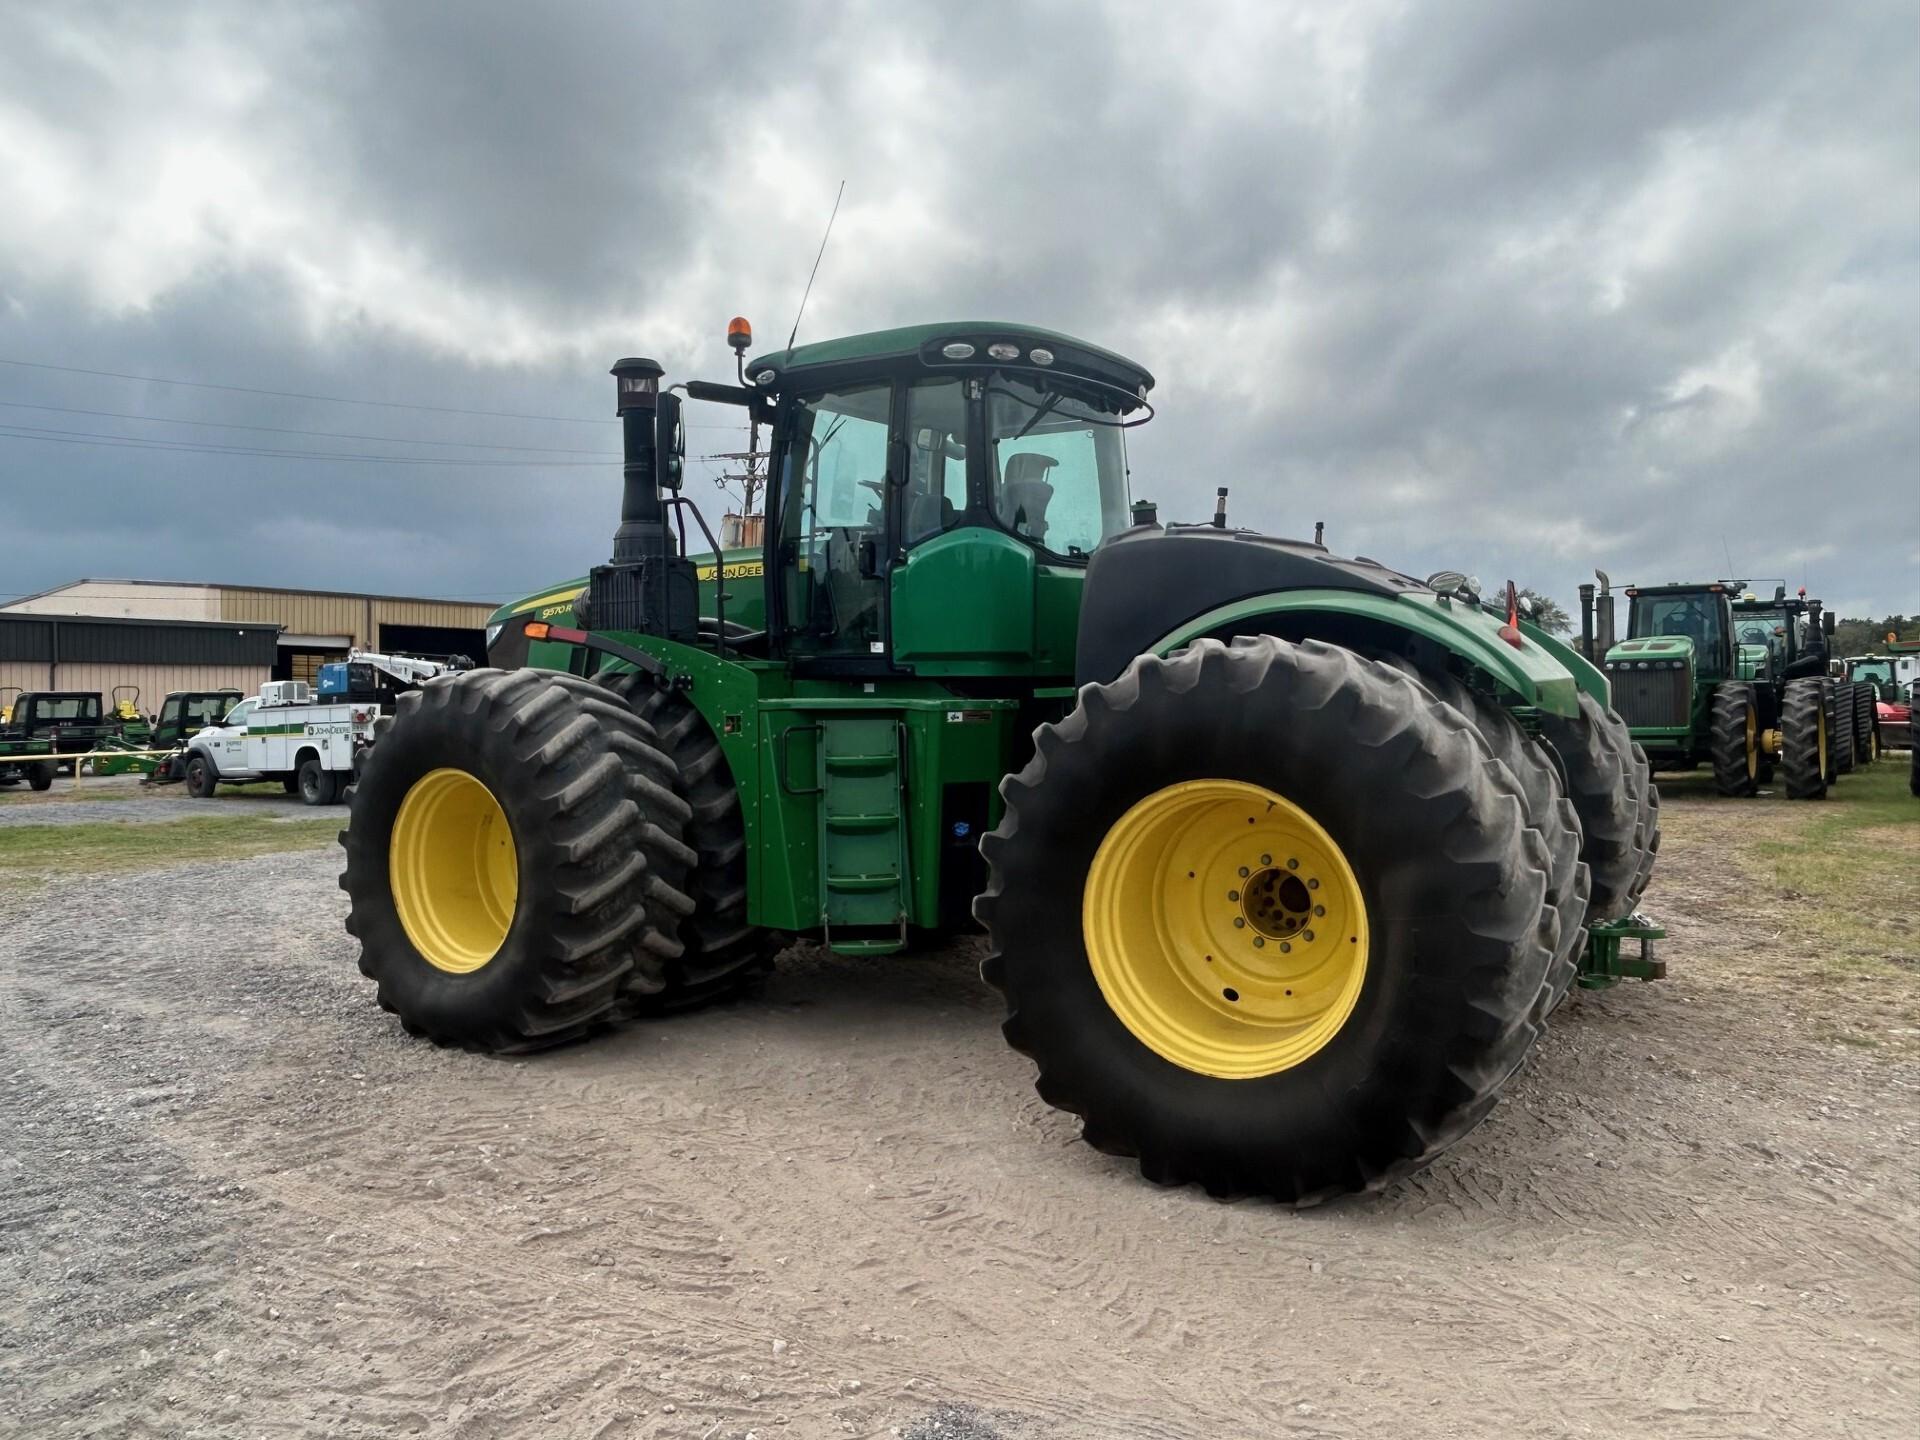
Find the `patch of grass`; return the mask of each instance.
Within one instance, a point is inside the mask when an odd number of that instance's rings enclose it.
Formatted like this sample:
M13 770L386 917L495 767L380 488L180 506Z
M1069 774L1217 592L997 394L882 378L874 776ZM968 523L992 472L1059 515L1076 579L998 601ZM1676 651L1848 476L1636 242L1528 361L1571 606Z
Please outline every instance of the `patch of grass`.
M0 805L25 805L84 802L102 803L117 802L157 793L184 796L184 787L176 785L157 791L136 784L114 783L115 777L99 780L84 776L76 788L71 776L61 776L49 791L33 792L25 783L0 789ZM238 795L264 798L285 797L284 787L276 780L220 787L219 795L223 798Z
M81 875L145 870L186 863L239 858L317 848L332 843L343 822L342 813L287 821L267 816L211 816L151 823L88 823L68 825L13 825L0 828L0 884L13 888Z
M1842 778L1823 802L1795 802L1768 818L1776 822L1735 852L1742 869L1788 903L1791 927L1818 944L1822 970L1839 979L1864 966L1878 972L1903 972L1920 986L1920 802L1908 792L1906 764L1887 760Z

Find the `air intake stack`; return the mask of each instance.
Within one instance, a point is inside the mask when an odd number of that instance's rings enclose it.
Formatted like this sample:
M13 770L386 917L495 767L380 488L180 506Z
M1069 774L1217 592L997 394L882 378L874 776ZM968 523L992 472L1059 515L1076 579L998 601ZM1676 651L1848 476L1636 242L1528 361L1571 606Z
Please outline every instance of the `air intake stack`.
M624 461L621 515L610 564L593 568L585 614L577 614L580 623L596 630L646 633L678 640L692 640L698 627L698 596L695 566L679 553L666 519L668 504L661 491L680 489L684 451L680 397L659 388L664 369L650 358L626 358L612 368L617 384L617 413L622 422Z

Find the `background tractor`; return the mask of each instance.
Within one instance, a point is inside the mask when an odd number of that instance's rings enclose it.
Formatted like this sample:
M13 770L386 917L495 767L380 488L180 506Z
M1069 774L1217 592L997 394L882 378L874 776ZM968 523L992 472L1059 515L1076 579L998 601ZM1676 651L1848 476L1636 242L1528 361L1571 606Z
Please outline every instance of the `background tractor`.
M1776 765L1783 769L1790 798L1817 798L1853 764L1855 737L1871 730L1872 712L1860 689L1828 675L1826 636L1832 624L1817 600L1788 599L1782 586L1771 603L1746 593L1744 580L1628 587L1628 636L1614 642L1611 596L1604 583L1597 598L1589 585L1581 588L1583 649L1601 658L1613 686L1614 703L1656 772L1711 765L1717 790L1727 796L1751 795L1772 781Z
M1853 681L1832 657L1835 616L1817 599L1808 597L1804 585L1791 597L1783 584L1777 584L1771 600L1746 592L1731 603L1736 633L1744 654L1766 644L1771 671L1792 676L1812 673L1823 667L1827 683L1824 694L1830 734L1829 782L1878 757L1880 748L1874 737L1874 697L1870 684Z
M1847 678L1858 685L1866 685L1872 690L1875 727L1873 755L1877 756L1884 749L1906 748L1916 679L1920 679L1920 642L1907 642L1903 648L1889 635L1889 653L1850 657L1844 663Z
M682 400L648 359L615 365L626 479L611 561L494 616L487 668L431 681L402 700L352 790L343 883L364 971L407 1030L445 1045L518 1052L563 1042L627 1013L674 1009L732 990L796 936L848 955L884 955L978 922L988 933L984 977L1006 997L1006 1038L1037 1063L1041 1096L1082 1118L1087 1139L1161 1181L1302 1202L1383 1185L1425 1163L1482 1119L1571 984L1659 974L1657 961L1621 955L1653 864L1656 797L1597 668L1458 575L1423 582L1313 543L1228 528L1223 488L1211 524L1166 524L1128 493L1125 432L1148 418L1153 376L1133 361L1071 337L1022 325L961 322L807 344L738 364L737 384L688 383L688 398L734 406L772 433L764 544L724 555L682 489ZM703 565L687 554L689 520L713 553Z

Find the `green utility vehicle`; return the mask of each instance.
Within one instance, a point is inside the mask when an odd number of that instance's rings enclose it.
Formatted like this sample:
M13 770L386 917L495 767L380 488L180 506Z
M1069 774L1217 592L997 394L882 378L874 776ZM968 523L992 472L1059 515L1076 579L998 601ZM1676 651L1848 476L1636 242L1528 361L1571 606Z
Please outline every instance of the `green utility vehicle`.
M47 790L60 769L71 773L78 762L70 758L31 763L25 758L34 754L70 757L88 752L117 733L116 723L107 715L99 692L25 691L15 697L8 720L0 729L0 757L8 757L35 790Z
M1166 524L1128 493L1125 432L1149 418L1153 377L1134 361L1067 336L1021 325L957 322L806 344L745 363L735 384L689 383L688 398L733 406L772 432L765 545L724 557L681 487L682 403L650 360L615 365L627 467L612 561L495 615L487 668L432 681L404 698L352 791L343 885L364 971L408 1031L444 1044L516 1052L572 1039L621 1014L672 1009L733 989L797 936L847 955L886 956L977 921L988 933L984 977L1007 998L1006 1038L1038 1064L1040 1094L1153 1179L1300 1202L1382 1186L1424 1164L1483 1119L1570 985L1661 974L1635 912L1657 845L1653 792L1598 669L1521 618L1510 585L1494 608L1459 574L1424 582L1311 543L1227 528L1223 488L1211 524ZM705 576L676 520L708 538Z
M142 774L159 785L185 779L185 743L204 728L216 723L243 699L242 691L231 688L218 690L170 692L163 701L160 712L150 725L124 723L118 741L102 741L94 750L92 763L95 775ZM159 756L128 753L141 750L173 752Z

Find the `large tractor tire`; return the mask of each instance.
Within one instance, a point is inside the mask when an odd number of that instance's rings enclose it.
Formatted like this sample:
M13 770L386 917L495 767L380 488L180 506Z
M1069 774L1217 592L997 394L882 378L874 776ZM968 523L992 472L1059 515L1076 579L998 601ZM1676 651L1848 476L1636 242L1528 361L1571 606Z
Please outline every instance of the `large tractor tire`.
M648 727L623 706L583 695L547 672L478 669L437 679L400 698L393 726L374 747L352 792L342 885L352 901L346 927L361 941L361 970L378 983L379 1000L411 1031L444 1045L508 1052L538 1049L577 1037L612 1016L635 969L659 972L680 953L676 930L692 904L679 883L693 856L679 837L688 813L667 782L670 765Z
M1721 795L1733 797L1752 795L1758 787L1760 763L1759 711L1754 686L1744 682L1727 682L1716 687L1712 698L1710 742L1716 788Z
M1856 681L1853 685L1854 713L1854 752L1857 766L1873 764L1881 758L1882 746L1876 718L1876 692L1871 684Z
M1561 758L1569 794L1583 826L1582 858L1590 870L1591 891L1587 923L1615 920L1630 914L1650 879L1659 841L1657 795L1646 758L1632 740L1621 717L1583 692L1576 717L1542 716L1542 735Z
M1788 681L1782 701L1782 745L1781 766L1784 772L1786 794L1789 799L1817 799L1826 795L1831 771L1825 682L1817 676Z
M657 732L662 749L675 764L675 790L690 808L683 835L698 857L688 881L695 908L678 931L685 952L667 967L660 987L629 986L628 1003L633 1013L662 1013L696 1006L724 997L770 969L782 936L747 921L747 841L741 799L718 741L699 711L680 694L661 690L646 677L630 671L600 676L593 682L614 692Z
M1648 756L1637 742L1630 747L1633 763L1631 778L1635 783L1636 805L1636 852L1638 856L1635 879L1629 890L1629 906L1636 907L1650 883L1656 864L1661 842L1659 818L1660 794Z
M1855 769L1853 734L1852 698L1849 685L1831 678L1824 681L1832 770L1828 783Z
M1524 793L1529 827L1538 832L1552 861L1546 903L1542 908L1540 941L1554 956L1548 991L1549 1009L1558 1004L1571 987L1585 941L1584 925L1590 900L1590 878L1581 855L1581 826L1560 774L1543 743L1528 736L1509 711L1448 675L1424 674L1402 659L1388 661L1437 698L1473 720L1495 757L1511 771Z
M1001 785L1006 816L983 844L990 879L974 910L990 934L983 976L1007 997L1006 1038L1037 1063L1041 1098L1082 1118L1085 1139L1107 1153L1137 1157L1143 1175L1162 1184L1198 1183L1215 1196L1258 1193L1303 1206L1343 1192L1376 1190L1424 1165L1483 1119L1539 1034L1559 964L1541 921L1557 861L1530 820L1526 790L1469 717L1396 669L1326 644L1259 637L1199 642L1167 659L1143 655L1114 683L1084 687L1072 715L1037 732L1035 758Z
M1910 793L1920 798L1920 692L1912 695L1909 723Z

